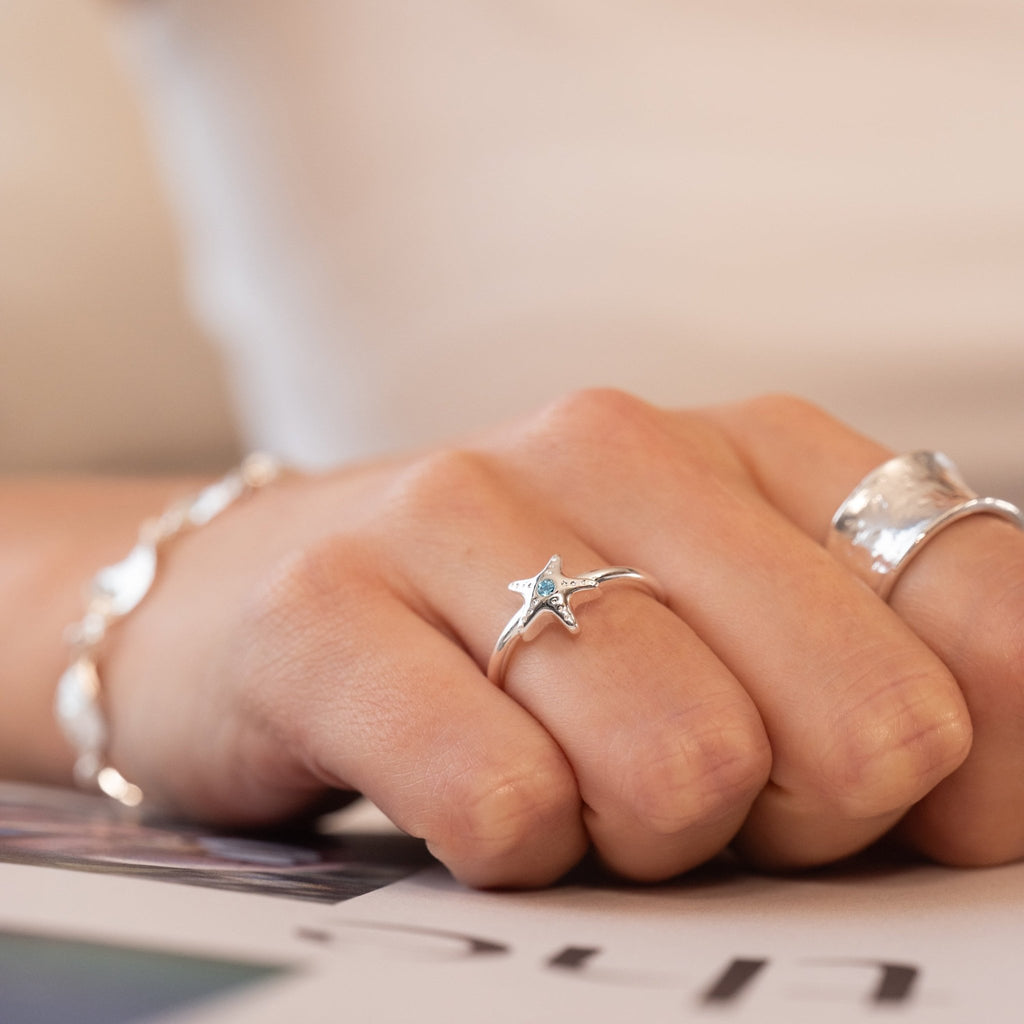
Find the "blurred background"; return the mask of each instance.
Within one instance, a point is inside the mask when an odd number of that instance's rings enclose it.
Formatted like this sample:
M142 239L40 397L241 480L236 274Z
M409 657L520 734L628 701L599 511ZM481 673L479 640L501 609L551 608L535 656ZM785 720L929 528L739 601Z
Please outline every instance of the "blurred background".
M662 260L639 261L633 288L656 314L664 300L666 365L675 367L681 324L704 339L692 374L664 373L655 400L690 403L769 389L797 390L901 449L935 444L962 459L976 487L1024 500L1019 447L1024 404L1017 282L1021 265L1019 143L1007 129L1019 108L1018 0L938 5L919 0L894 8L822 2L816 32L804 37L805 9L746 2L751 38L732 29L730 7L666 5L669 14L685 11L725 49L771 41L773 54L809 54L816 82L830 55L847 61L829 80L846 122L828 106L819 184L855 199L850 209L823 208L838 220L837 244L815 206L817 192L794 189L786 159L800 160L804 110L817 107L799 91L800 69L779 78L743 137L774 161L775 128L784 142L761 207L733 204L715 163L737 170L727 125L744 126L746 96L729 74L686 122L709 154L703 186L718 205L684 207L697 243L691 251L670 234ZM394 0L367 5L307 4L306 18L272 0L190 3L138 6L138 12L181 7L210 64L230 58L225 93L251 87L253 65L279 68L272 86L293 102L260 121L256 153L282 155L281 182L300 167L327 169L299 198L278 188L263 220L243 216L224 252L267 229L302 211L297 237L325 232L328 244L312 253L313 270L327 266L327 333L351 319L380 329L331 348L332 357L374 359L363 396L353 372L345 402L331 395L320 432L330 439L352 425L331 419L339 407L374 413L360 429L387 448L389 416L416 439L447 431L476 395L479 416L491 417L492 391L462 385L458 400L421 401L425 374L452 376L475 359L483 336L498 346L509 267L525 275L521 286L543 306L549 265L583 266L583 286L604 266L573 220L573 202L556 211L564 238L528 202L535 181L575 200L577 189L543 140L552 127L517 89L515 35L498 35L490 21L524 18L532 33L559 29L559 19L593 28L593 56L617 51L617 33L575 2L552 3L524 13L499 5L410 8ZM236 460L240 446L218 356L187 311L178 248L126 61L119 58L115 0L3 0L0 4L0 471L218 470ZM454 232L450 209L463 210L461 182L476 152L477 125L492 122L488 104L504 96L509 111L541 126L522 158L488 163L511 172L500 204L487 200ZM337 147L322 161L318 123L287 116L319 86L358 145L359 160ZM772 277L779 214L789 203L803 219L791 255L798 270L815 245L825 245L820 288L785 267ZM444 69L490 40L498 69L478 98ZM654 116L635 162L609 163L609 192L662 165ZM361 312L335 284L350 252L384 254L354 277L371 281ZM275 250L256 264L275 281L270 309L295 336ZM263 197L242 133L225 150L248 193ZM422 332L423 344L394 349L414 358L399 382L389 368L390 331L398 339ZM435 173L402 176L432 131L447 143L426 149ZM558 376L535 374L526 360L503 398L520 409L519 387ZM521 218L523 239L548 238L549 262L518 259ZM367 91L396 129L394 141L364 116L361 98ZM237 54L226 52L237 27L259 8L258 29ZM717 234L723 208L752 247L749 253ZM561 83L562 65L554 58L533 70L550 88ZM906 107L887 118L891 85L906 79ZM850 72L866 55L887 61L863 82ZM334 47L316 48L318 19L337 25ZM918 137L903 139L909 111L926 112ZM388 175L360 175L363 167L393 170L403 187L398 204ZM680 275L689 275L694 311L678 300ZM949 156L926 188L929 152ZM890 229L883 201L910 206ZM605 226L613 237L634 237L613 215ZM713 47L703 69L712 85L719 82ZM717 97L722 121L705 117L702 105ZM856 163L857 140L881 154ZM320 381L325 369L309 359L305 375ZM207 67L194 54L182 80ZM734 301L732 272L751 301ZM209 117L211 137L220 138L223 121ZM173 14L153 36L173 35ZM947 193L964 207L942 208ZM144 61L160 46L138 47ZM760 336L773 343L759 359ZM495 257L481 268L480 247ZM343 70L334 50L346 44Z
M234 461L238 447L219 362L190 318L182 294L175 241L127 74L116 55L108 5L94 0L4 0L0 5L0 471L217 469Z

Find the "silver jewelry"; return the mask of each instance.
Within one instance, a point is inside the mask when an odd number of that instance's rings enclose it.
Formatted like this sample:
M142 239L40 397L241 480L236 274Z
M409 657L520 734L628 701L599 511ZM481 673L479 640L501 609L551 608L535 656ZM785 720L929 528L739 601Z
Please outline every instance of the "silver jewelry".
M917 451L893 458L865 477L841 505L833 518L826 543L827 550L882 598L887 599L901 572L924 544L946 526L969 515L981 513L997 515L1024 529L1024 512L1005 500L979 496L966 485L952 461L940 452Z
M102 704L102 687L97 666L98 650L112 625L135 609L151 589L156 576L158 549L168 541L189 529L206 524L239 499L279 477L280 464L269 455L257 452L247 457L239 468L192 496L172 504L159 516L142 523L134 549L121 561L100 570L87 587L87 605L84 617L66 630L65 638L71 649L71 661L58 683L55 700L55 715L62 732L76 752L74 775L76 783L84 788L97 789L131 808L142 802L142 789L128 781L105 760L110 732Z
M597 595L598 588L607 582L618 581L629 582L644 589L663 602L664 594L659 584L649 575L627 566L613 566L591 571L572 578L563 574L560 555L553 555L543 570L535 576L510 583L508 589L523 595L524 605L509 621L500 635L488 664L487 675L494 682L500 684L508 657L517 641L531 639L553 620L559 621L574 635L580 628L570 602L579 603Z

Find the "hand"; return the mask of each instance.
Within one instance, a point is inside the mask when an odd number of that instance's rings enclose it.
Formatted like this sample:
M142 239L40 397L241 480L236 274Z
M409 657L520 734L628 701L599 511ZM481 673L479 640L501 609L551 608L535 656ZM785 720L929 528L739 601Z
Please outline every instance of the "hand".
M587 392L458 449L282 482L169 547L156 588L114 634L104 667L113 731L112 762L153 797L192 814L234 822L267 822L298 812L331 789L361 790L472 886L532 886L554 881L592 847L610 869L634 880L662 879L701 863L731 842L752 861L777 868L820 864L855 852L894 828L931 857L967 865L1024 856L1024 535L1002 521L978 515L948 528L910 565L886 605L821 548L830 517L858 480L892 454L802 402L775 398L698 412L664 412L618 392ZM580 609L578 637L554 625L512 652L501 687L483 674L496 639L520 601L505 586L539 571L556 552L568 573L629 564L658 577L668 601L616 584Z

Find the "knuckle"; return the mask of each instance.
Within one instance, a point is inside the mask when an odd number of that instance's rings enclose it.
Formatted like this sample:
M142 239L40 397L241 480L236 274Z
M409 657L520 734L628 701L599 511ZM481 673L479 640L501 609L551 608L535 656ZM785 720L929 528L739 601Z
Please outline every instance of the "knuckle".
M734 491L737 479L746 479L745 470L728 438L713 420L700 413L661 409L625 391L607 388L580 390L562 397L527 421L518 437L521 456L525 457L530 473L543 466L547 479L557 479L560 494L589 493L611 473L620 485L611 500L617 501L624 514L634 514L641 500L649 514L651 487L658 487L668 508L672 496L691 495L696 488L717 495Z
M952 678L939 679L935 671L923 673L910 669L890 674L885 684L873 692L857 706L832 722L826 733L833 739L815 773L827 799L847 818L871 817L903 809L920 799L964 762L971 747L972 729L967 710Z
M752 398L743 403L744 410L758 422L769 426L777 424L802 426L811 431L825 423L835 423L833 417L817 404L805 398L786 393L769 393Z
M621 417L627 420L651 408L645 401L623 390L609 387L595 387L574 390L554 400L547 408L546 415L553 420L564 421L571 424L582 420L589 426Z
M391 529L410 529L418 534L435 525L449 532L453 525L476 522L494 512L502 503L504 490L497 467L488 456L481 452L458 448L443 448L418 457L397 474L383 518Z
M662 413L641 399L621 390L603 388L576 391L559 399L541 412L536 425L548 445L554 445L556 451L573 457L599 447L602 458L613 457L622 451L634 456L639 445L649 450L664 444L665 428Z
M623 774L623 795L633 813L648 830L658 835L674 835L699 825L712 823L745 811L768 781L771 767L771 752L761 724L735 720L694 731L693 727L661 732L658 737L645 741L643 754Z
M352 576L358 569L362 554L350 539L339 534L307 544L293 550L275 562L263 575L251 591L243 608L244 617L249 624L248 634L256 636L269 631L278 636L293 634L298 628L316 623L326 608L335 609L349 588Z

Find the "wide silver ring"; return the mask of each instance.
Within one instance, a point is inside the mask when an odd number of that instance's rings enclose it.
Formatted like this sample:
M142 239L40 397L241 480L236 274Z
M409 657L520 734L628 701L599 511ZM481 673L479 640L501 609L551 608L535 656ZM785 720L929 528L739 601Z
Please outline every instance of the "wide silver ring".
M1018 507L1004 500L979 496L966 485L952 461L940 452L917 451L893 458L865 477L839 507L832 521L826 544L827 550L884 599L888 598L901 573L926 542L947 526L971 514L994 514L1024 529L1024 515Z
M563 573L560 555L553 555L543 570L535 576L510 583L507 589L522 594L524 605L509 621L500 635L488 663L487 674L490 680L500 685L509 656L518 641L531 639L549 623L558 621L573 634L579 632L579 626L572 607L597 595L598 589L606 583L618 581L632 583L664 602L664 594L660 585L652 576L627 566L612 566L586 572L578 576L568 576Z

